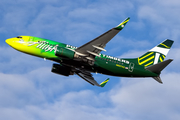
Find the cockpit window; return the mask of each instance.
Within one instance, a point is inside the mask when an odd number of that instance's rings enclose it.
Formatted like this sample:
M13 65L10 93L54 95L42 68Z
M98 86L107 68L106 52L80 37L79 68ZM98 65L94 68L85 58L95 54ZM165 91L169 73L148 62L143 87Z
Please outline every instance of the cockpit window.
M23 38L21 36L17 36L17 38Z

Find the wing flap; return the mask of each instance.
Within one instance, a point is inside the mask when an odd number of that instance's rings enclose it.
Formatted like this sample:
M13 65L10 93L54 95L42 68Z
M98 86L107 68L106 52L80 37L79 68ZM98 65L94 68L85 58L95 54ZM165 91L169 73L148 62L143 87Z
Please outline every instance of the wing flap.
M95 85L101 87L94 79L93 77L88 76L81 73L76 73L76 74L86 81L93 85Z
M109 80L109 78L104 81L100 84L98 84L96 80L94 80L93 76L90 72L81 70L76 70L75 73L80 77L89 83L93 85L95 85L99 87L104 87Z

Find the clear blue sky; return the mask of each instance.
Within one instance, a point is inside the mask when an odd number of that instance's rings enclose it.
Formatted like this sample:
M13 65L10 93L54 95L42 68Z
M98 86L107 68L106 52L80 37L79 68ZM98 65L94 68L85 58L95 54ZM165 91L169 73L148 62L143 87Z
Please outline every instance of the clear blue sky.
M180 18L179 14L180 8L180 0L147 0L149 1L135 0L133 1L127 0L75 0L2 0L0 2L0 81L0 120L73 120L94 120L98 119L105 120L150 120L154 119L167 120L176 120L180 119L180 63L179 65L180 57ZM166 39L171 39L175 41L166 59L171 58L175 60L162 72L161 76L164 84L160 84L151 78L138 78L134 79L130 78L111 77L107 85L103 88L92 86L77 76L64 77L50 72L53 62L48 61L21 53L12 48L5 43L5 39L22 35L36 36L76 46L80 46L100 35L113 27L117 26L121 22L127 17L131 17L130 21L122 31L107 44L106 48L107 52L102 53L118 57L137 57L161 42ZM95 78L99 83L110 76L95 74Z

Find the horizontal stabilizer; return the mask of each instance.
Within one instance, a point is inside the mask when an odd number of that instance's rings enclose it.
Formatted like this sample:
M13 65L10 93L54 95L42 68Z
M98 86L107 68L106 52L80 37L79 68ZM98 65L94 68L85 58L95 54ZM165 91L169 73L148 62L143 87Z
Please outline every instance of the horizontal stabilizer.
M161 62L157 64L146 67L145 69L157 74L161 74L160 73L167 65L173 61L172 59L168 59L168 60Z
M168 59L168 60L161 62L157 64L153 65L150 66L145 68L145 69L157 74L160 74L163 69L170 63L174 60L170 59ZM156 76L158 77L153 77L157 82L162 83L163 83L160 77L161 76Z
M156 77L153 77L157 82L162 83L163 83L160 77L160 76Z

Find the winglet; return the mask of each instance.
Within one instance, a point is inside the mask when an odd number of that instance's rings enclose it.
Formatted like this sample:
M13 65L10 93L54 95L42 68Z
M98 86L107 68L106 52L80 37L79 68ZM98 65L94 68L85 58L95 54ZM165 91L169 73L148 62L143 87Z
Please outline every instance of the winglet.
M99 85L102 87L104 87L109 80L109 78L107 79Z
M122 30L129 20L131 18L129 17L127 18L121 23L117 26L116 25L115 29L120 30Z

